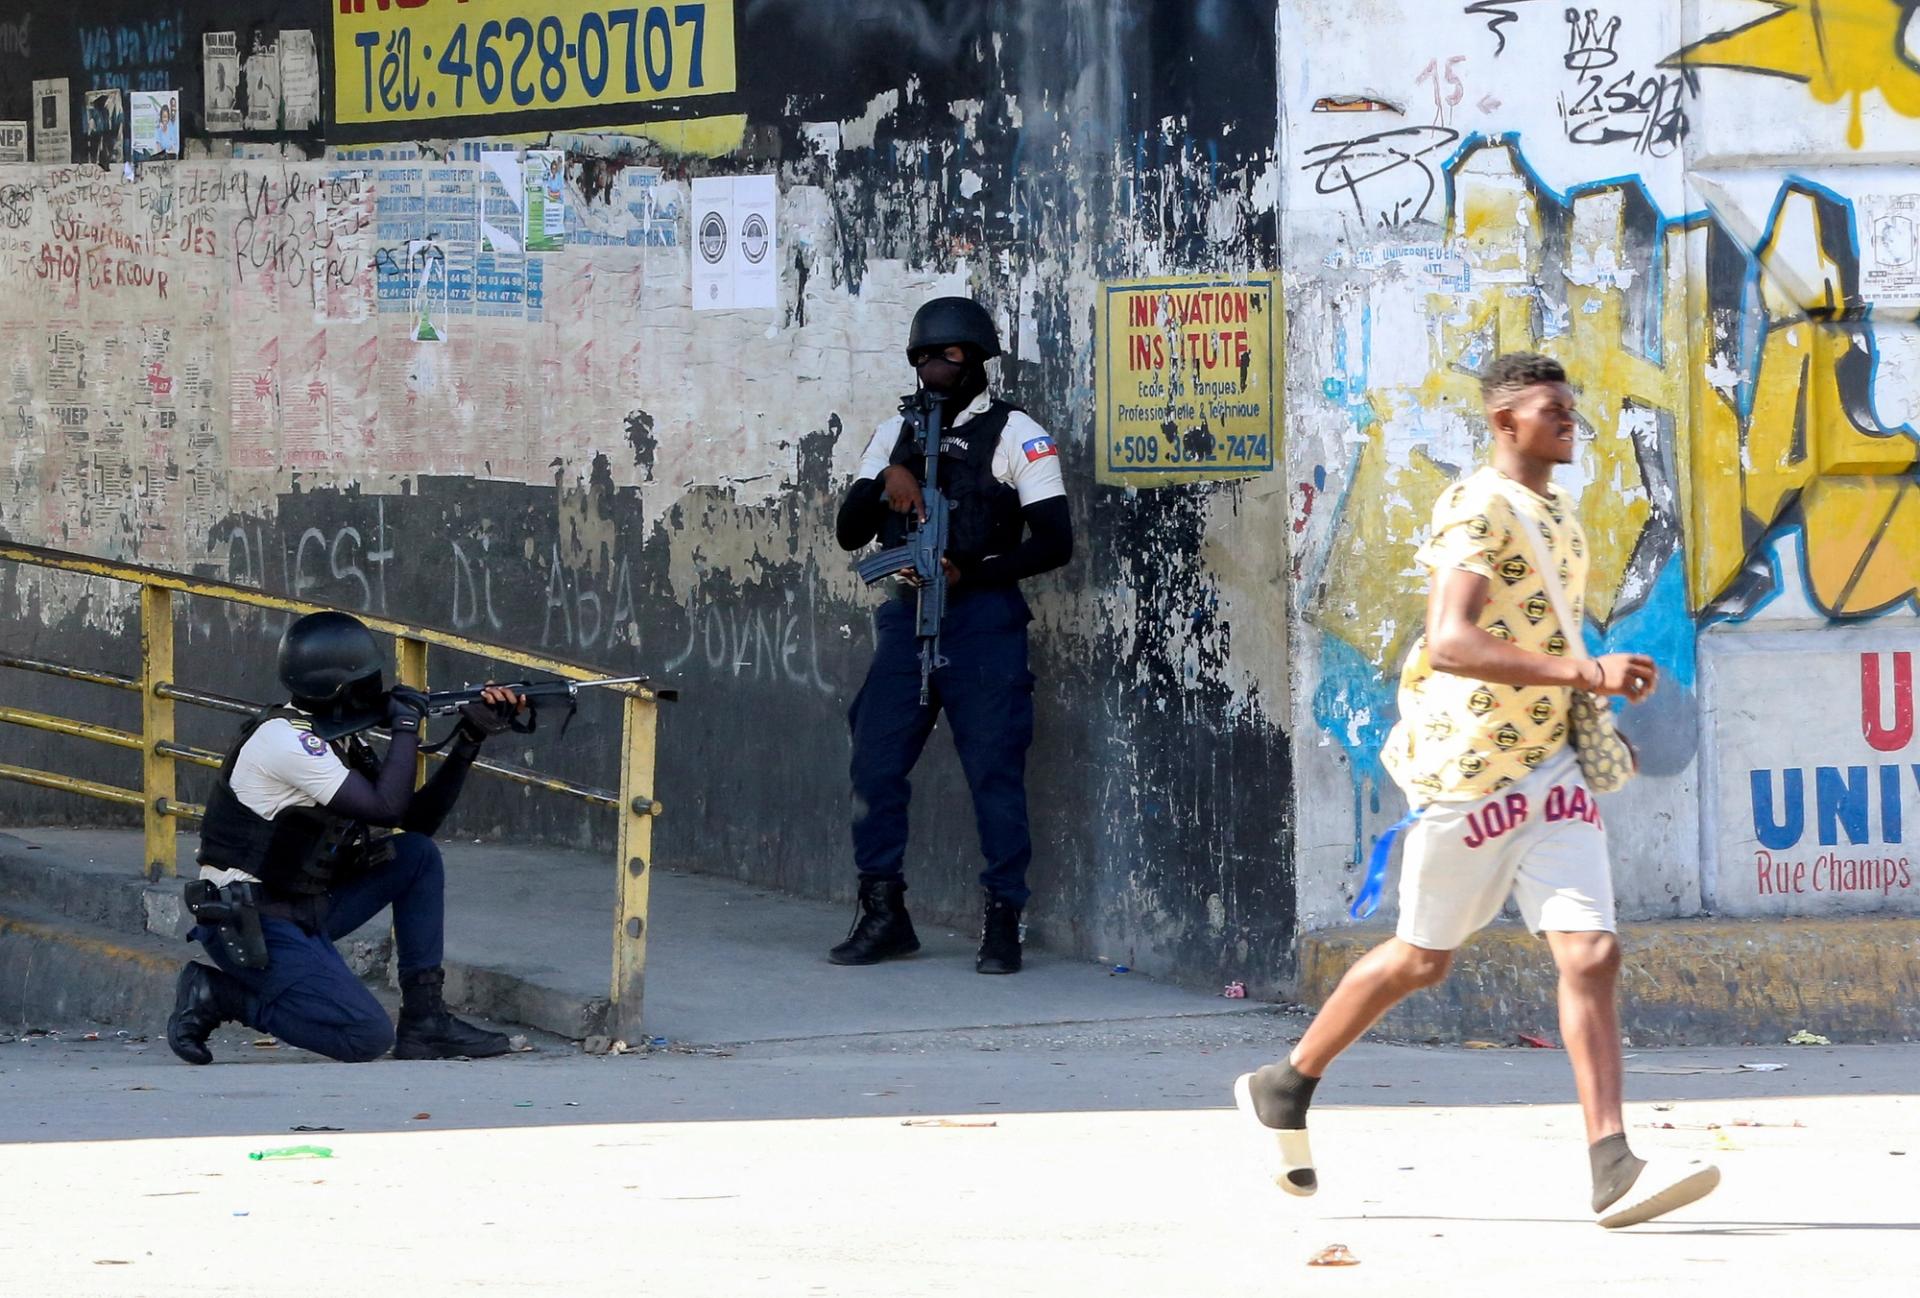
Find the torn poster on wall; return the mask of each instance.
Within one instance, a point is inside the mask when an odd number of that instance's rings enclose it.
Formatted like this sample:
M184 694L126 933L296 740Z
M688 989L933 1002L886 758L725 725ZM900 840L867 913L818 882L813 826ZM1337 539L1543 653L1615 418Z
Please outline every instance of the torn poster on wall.
M69 83L66 78L59 78L32 82L33 114L33 155L36 162L64 164L71 161L70 99Z
M125 158L124 148L125 118L121 91L117 88L87 90L84 102L81 161L104 168L120 164Z
M699 310L775 308L779 305L776 222L777 186L773 175L694 179L693 184L693 308Z
M235 132L242 128L242 116L237 106L241 75L237 32L207 32L203 36L203 107L206 130L211 133Z
M599 191L585 196L587 201L580 202L581 190L576 186L567 239L573 246L678 247L678 224L684 204L682 183L665 179L660 167L628 166L611 182L602 203Z
M446 340L449 283L446 253L435 239L410 239L407 250L406 269L411 296L412 323L409 330L410 340L421 342L437 342Z
M279 129L282 105L282 75L277 41L256 34L244 66L247 97L243 125L247 131L271 131Z
M424 212L428 236L439 246L446 287L446 314L460 316L474 315L474 282L477 239L477 178L474 168L462 165L429 166L425 171Z
M282 126L289 131L304 131L316 126L320 116L320 70L314 34L311 30L286 30L280 34L279 46L282 104Z
M523 196L522 246L527 253L560 251L565 245L566 214L565 207L565 154L551 150L528 150L522 170Z
M1271 279L1186 276L1113 282L1101 285L1097 351L1097 479L1107 483L1154 485L1252 475L1273 470L1281 425L1276 367L1281 332Z
M129 117L133 160L137 162L176 160L180 157L178 91L135 91L130 94Z
M0 163L23 163L29 160L28 137L28 123L24 121L0 121Z
M479 227L479 246L475 271L475 312L483 316L517 317L523 314L526 284L525 258L519 243L522 199L517 155L510 150L483 152L478 180L477 212Z

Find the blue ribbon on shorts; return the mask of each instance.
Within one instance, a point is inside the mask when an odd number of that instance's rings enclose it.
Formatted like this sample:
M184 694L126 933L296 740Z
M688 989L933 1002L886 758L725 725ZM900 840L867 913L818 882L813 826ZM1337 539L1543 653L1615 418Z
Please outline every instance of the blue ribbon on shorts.
M1425 808L1412 811L1381 834L1372 848L1365 879L1350 908L1350 917L1356 920L1365 920L1377 911L1384 886L1392 849L1399 837L1413 825Z

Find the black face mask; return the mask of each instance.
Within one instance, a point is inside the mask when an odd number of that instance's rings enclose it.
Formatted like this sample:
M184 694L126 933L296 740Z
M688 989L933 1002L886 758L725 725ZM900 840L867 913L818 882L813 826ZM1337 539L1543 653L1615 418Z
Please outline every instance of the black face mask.
M987 389L987 379L984 362L972 359L958 365L941 356L934 356L916 368L921 385L930 391L944 394L953 403L964 406Z

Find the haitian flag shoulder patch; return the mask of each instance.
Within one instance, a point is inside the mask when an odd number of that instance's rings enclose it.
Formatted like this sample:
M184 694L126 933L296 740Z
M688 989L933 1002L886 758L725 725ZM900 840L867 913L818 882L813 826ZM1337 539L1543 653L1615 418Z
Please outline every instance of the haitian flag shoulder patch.
M1049 457L1057 456L1057 447L1052 438L1046 435L1024 442L1023 448L1027 461L1031 463Z

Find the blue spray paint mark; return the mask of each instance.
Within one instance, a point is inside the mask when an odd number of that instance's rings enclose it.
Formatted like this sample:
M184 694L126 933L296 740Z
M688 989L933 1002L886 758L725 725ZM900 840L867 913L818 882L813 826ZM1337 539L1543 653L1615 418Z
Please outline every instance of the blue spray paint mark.
M1346 328L1337 326L1333 332L1333 374L1322 381L1323 395L1330 401L1342 407L1358 432L1363 432L1378 420L1368 397L1371 354L1371 302L1363 301L1361 305L1360 354L1358 367L1351 366Z
M1317 725L1337 739L1349 757L1354 795L1354 839L1356 859L1363 836L1364 812L1380 810L1380 788L1386 777L1381 758L1386 738L1397 715L1396 691L1360 652L1333 635L1321 636L1320 681L1313 698L1313 714Z
M1695 646L1697 630L1688 610L1683 562L1677 554L1666 562L1642 606L1615 620L1602 636L1591 621L1583 629L1589 653L1638 652L1652 656L1666 680L1691 691L1696 679Z

